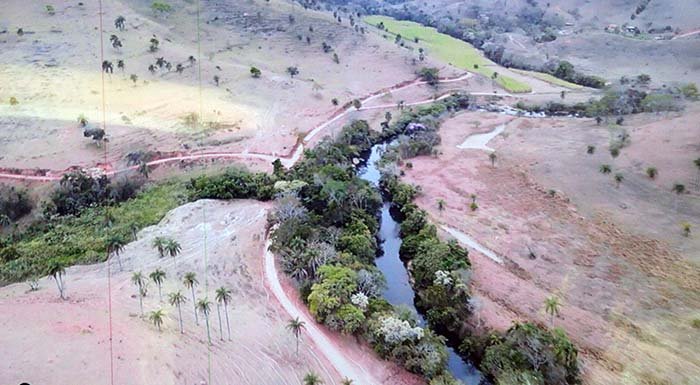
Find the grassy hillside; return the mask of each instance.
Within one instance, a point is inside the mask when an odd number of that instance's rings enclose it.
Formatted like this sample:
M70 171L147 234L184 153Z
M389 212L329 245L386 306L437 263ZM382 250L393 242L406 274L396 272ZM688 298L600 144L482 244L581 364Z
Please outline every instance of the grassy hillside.
M400 34L406 41L413 41L417 38L419 42L418 45L424 47L428 53L433 55L442 60L460 68L481 74L490 78L497 72L498 65L486 58L475 48L469 43L438 32L435 28L427 27L415 22L396 20L390 17L373 15L365 17L364 22L377 27L382 22L388 32L395 35ZM495 81L510 92L523 93L531 91L531 87L527 84L499 73Z

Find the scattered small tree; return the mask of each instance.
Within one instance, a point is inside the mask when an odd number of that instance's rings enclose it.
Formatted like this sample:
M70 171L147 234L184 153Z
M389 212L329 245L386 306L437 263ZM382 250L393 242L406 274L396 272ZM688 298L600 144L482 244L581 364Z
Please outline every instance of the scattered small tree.
M658 174L658 169L652 166L647 168L646 171L647 176L652 179L656 179L655 178Z
M172 306L176 306L178 310L178 317L180 328L181 334L184 333L183 323L181 309L181 305L187 301L183 294L179 291L169 294L169 302Z
M286 71L290 76L292 78L300 73L297 67L295 66L290 66L288 67L287 67Z
M133 272L131 279L132 283L137 287L139 297L140 309L141 316L143 317L144 313L143 312L143 297L147 294L146 287L146 280L141 272Z
M618 189L621 183L624 179L624 178L623 174L619 173L617 173L614 175L614 179L616 183L616 186Z
M163 323L164 317L164 313L162 309L157 310L153 311L150 312L148 317L151 322L156 326L159 332L162 332L161 327Z
M123 31L125 27L125 23L126 19L122 16L121 15L117 17L114 22L115 28L116 28L121 31Z
M198 305L196 300L195 293L195 288L199 283L194 272L189 272L184 275L183 281L184 287L191 289L192 298L194 309L195 321L198 326L197 304Z
M302 330L305 329L305 322L297 317L289 320L286 327L294 336L296 341L296 354L298 357L299 347L299 342L301 335Z
M304 376L303 381L303 385L319 385L323 384L323 382L317 374L313 372L309 372Z
M135 85L138 79L138 76L135 74L131 74L130 77L130 79Z
M157 269L150 273L149 276L151 279L156 285L158 287L159 299L162 303L162 284L164 281L166 277L166 273L164 271L157 268Z
M553 320L555 316L559 316L560 306L559 299L555 296L551 296L545 299L545 311L550 317L550 326L553 326Z
M588 145L587 148L587 154L594 154L595 152L596 147L593 145Z
M48 274L55 280L59 292L60 297L63 301L65 298L65 285L63 279L66 273L65 267L61 262L53 260L49 265L47 270Z
M149 43L150 41L149 51L152 52L157 52L159 49L159 40L154 36L150 39Z
M446 206L446 203L444 199L438 199L437 202L437 206L439 210L440 211L444 211Z
M687 237L689 237L691 233L691 229L692 225L690 223L686 222L685 222L681 224L683 237L684 236Z
M55 8L51 5L46 5L45 7L48 14L52 16L55 15Z
M604 164L599 167L599 171L604 174L608 174L611 173L612 170L610 165L606 164Z
M684 184L679 183L675 183L672 188L672 190L678 194L680 194L684 193L686 189Z
M216 300L218 304L223 305L224 309L225 316L229 342L231 339L230 326L228 312L227 307L231 300L232 299L231 290L223 286L216 290ZM221 327L221 319L219 319L220 323L220 329Z
M206 325L207 333L208 340L210 345L212 344L211 339L209 323L209 316L211 308L211 302L205 297L197 302L196 307L202 314L204 317Z
M251 76L254 78L260 78L261 76L261 70L256 67L251 67L250 70Z
M493 168L494 166L495 168L495 164L497 157L497 156L495 152L491 152L490 154L489 152L489 158Z
M432 67L422 67L418 72L418 74L421 78L425 82L432 86L436 86L439 82L439 69Z
M213 80L215 84L218 87L219 86L220 78L218 75L214 75Z
M353 107L357 110L359 110L362 106L362 104L360 100L358 99L354 99L352 102Z

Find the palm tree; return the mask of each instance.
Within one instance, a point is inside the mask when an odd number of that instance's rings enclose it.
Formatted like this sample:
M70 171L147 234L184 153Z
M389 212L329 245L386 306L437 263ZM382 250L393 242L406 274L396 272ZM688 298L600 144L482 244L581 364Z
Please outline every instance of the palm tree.
M126 241L121 237L117 235L113 235L108 238L107 243L106 249L107 255L107 259L109 260L111 255L117 256L117 259L120 271L122 270L122 265L121 261L120 254L123 250L125 245L126 245Z
M163 258L165 254L165 247L167 243L168 238L157 236L159 237L155 237L152 243L152 247L156 249L157 249L160 258Z
M545 309L546 313L550 315L550 325L553 325L553 321L554 317L559 315L560 303L557 297L555 296L551 296L545 299Z
M114 22L115 28L116 28L123 31L124 30L125 22L125 18L121 15L117 17Z
M323 383L320 378L316 373L312 372L308 372L304 377L303 380L303 384L306 385L319 385L323 384Z
M169 294L169 302L172 306L176 306L178 310L178 316L180 327L181 334L184 333L182 317L181 309L181 305L187 301L183 294L179 291Z
M216 297L217 303L223 304L226 321L227 327L228 336L229 342L231 339L230 326L228 312L227 307L232 298L231 291L223 286L216 290ZM221 319L220 321L220 330L221 328Z
M205 297L197 302L196 307L204 316L207 329L207 333L209 344L212 344L211 339L209 323L209 318L208 318L210 311L211 306L211 302Z
M157 268L157 269L149 274L149 276L153 282L157 285L159 294L159 298L162 303L162 293L161 291L163 282L166 277L166 273L163 271Z
M0 227L9 226L11 222L10 218L6 215L4 214L0 214Z
M134 285L136 285L139 293L140 309L141 316L143 316L143 298L146 294L146 281L142 273L139 271L132 274L131 280Z
M298 357L299 342L302 330L305 329L305 322L296 317L295 319L290 319L287 324L286 328L295 336L296 342L296 353Z
M195 294L195 288L199 283L194 272L189 272L184 275L183 283L187 288L191 289L193 304L194 308L194 312L196 323L198 326L197 305Z
M47 270L48 274L53 277L57 285L61 299L65 299L64 293L65 291L65 287L63 279L65 275L65 267L61 262L53 260L49 265Z
M154 36L150 39L150 46L149 48L150 52L155 52L157 51L159 47L159 43L158 39Z
M163 324L164 314L163 310L159 308L159 310L149 312L149 317L148 317L151 322L157 327L159 332L161 331L161 325Z
M167 239L164 246L164 251L172 257L176 256L180 253L181 249L181 248L180 244L176 241L172 239Z
M495 168L495 162L497 158L497 156L495 152L491 152L489 155L489 158L491 162L493 168L494 166Z
M623 174L619 173L617 173L614 175L614 179L616 183L616 187L619 188L620 184L624 179L624 178Z
M612 171L611 166L607 164L604 164L599 167L599 171L604 174L608 174Z
M117 62L117 68L124 72L125 68L125 64L123 60L121 59L120 58Z

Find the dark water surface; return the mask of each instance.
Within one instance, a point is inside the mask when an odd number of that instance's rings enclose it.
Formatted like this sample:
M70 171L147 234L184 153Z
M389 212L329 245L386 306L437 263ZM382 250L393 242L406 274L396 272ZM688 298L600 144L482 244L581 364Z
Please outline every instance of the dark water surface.
M382 254L375 262L386 278L386 288L383 294L385 299L394 306L403 306L411 310L417 315L419 326L423 327L427 324L422 314L418 312L414 304L415 294L410 284L407 270L399 256L399 252L402 241L399 234L400 226L398 222L394 220L390 212L390 203L385 201L381 209L381 214L379 235ZM482 375L471 362L464 360L455 352L454 348L448 346L449 357L448 362L449 369L453 376L468 385L479 385L482 380ZM380 174L375 162L380 159L382 152L386 146L384 143L373 146L365 166L359 169L359 177L369 182L378 188Z

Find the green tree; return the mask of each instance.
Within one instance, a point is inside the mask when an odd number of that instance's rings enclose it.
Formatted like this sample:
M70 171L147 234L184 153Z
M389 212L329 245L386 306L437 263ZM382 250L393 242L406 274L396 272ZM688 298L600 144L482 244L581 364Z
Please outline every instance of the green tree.
M296 317L295 319L290 319L287 324L286 328L294 335L296 342L296 354L298 357L299 347L299 342L301 335L302 330L305 329L305 322Z
M685 222L681 224L683 237L684 236L687 237L689 237L691 233L691 229L692 225L690 223L686 222Z
M64 265L60 262L55 260L49 263L47 271L49 276L53 277L56 283L59 293L61 299L65 299L65 286L63 278L65 276L66 272Z
M165 255L165 247L167 243L168 238L158 236L153 239L152 243L152 247L156 249L157 249L160 258L163 258Z
M607 164L604 164L599 167L599 171L604 174L608 174L612 171L611 166Z
M202 313L204 317L206 325L207 333L208 340L210 345L212 344L211 339L209 321L209 316L211 308L211 303L206 297L199 300L196 305L197 310Z
M148 317L151 322L156 326L159 332L161 331L161 327L163 323L164 319L164 313L162 309L157 310L153 311L150 312Z
M286 72L291 76L289 77L294 78L294 76L298 75L299 73L298 67L294 66L289 66L288 68L287 66Z
M132 274L131 280L133 284L137 287L139 297L140 307L140 311L142 318L144 314L143 309L143 298L146 294L146 281L142 273L139 271Z
M251 67L250 69L250 73L253 78L260 78L261 76L261 70L256 67Z
M673 191L680 195L681 194L685 192L685 185L680 183L675 183L672 188Z
M162 284L164 281L166 277L166 273L163 271L157 268L157 269L150 273L149 276L153 282L157 285L159 294L159 299L162 303Z
M303 385L319 385L323 384L323 382L317 374L313 372L308 372L303 378Z
M654 179L658 174L658 170L654 167L649 167L646 169L646 173L649 178Z
M194 309L195 321L198 326L197 304L195 294L195 288L199 283L194 272L189 272L184 275L183 281L184 287L191 289L192 298Z
M491 152L490 154L489 152L489 158L491 162L493 168L494 166L495 168L495 164L497 157L497 156L495 152Z
M166 253L172 257L174 257L178 255L181 251L181 245L176 241L172 239L168 239L165 243L164 248L165 253Z
M354 99L352 102L353 107L357 110L359 110L362 106L362 104L360 100L358 99Z
M617 173L614 175L614 179L616 183L616 186L618 189L621 183L624 179L624 178L623 174L619 173Z
M422 67L418 72L418 74L423 81L432 86L437 86L439 82L439 69L432 67Z
M224 307L224 311L226 322L229 342L231 340L230 325L228 311L227 307L230 302L232 298L231 290L227 288L222 286L216 290L215 295L216 300L218 304L220 304ZM221 328L221 319L219 314L220 330Z
M551 296L545 299L545 311L550 317L550 325L553 325L553 321L554 317L559 315L560 305L559 299L555 296Z
M117 259L120 271L122 270L122 265L120 255L124 248L126 244L126 240L122 237L117 235L113 235L108 238L106 248L108 262L111 256L114 255Z
M183 294L179 291L169 294L169 302L172 306L176 306L178 310L178 317L180 328L181 334L184 333L183 323L181 309L181 305L187 301Z
M588 145L587 148L587 154L594 154L595 152L595 146L593 145Z

